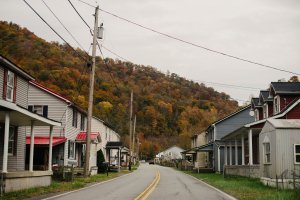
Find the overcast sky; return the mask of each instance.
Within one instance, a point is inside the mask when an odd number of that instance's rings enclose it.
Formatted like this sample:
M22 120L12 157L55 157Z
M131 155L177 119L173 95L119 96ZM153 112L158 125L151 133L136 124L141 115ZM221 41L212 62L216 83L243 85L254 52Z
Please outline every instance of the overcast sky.
M300 0L292 0L187 0L84 0L93 5L98 5L103 9L164 33L219 51L264 64L295 72L300 73ZM105 38L102 45L134 63L152 66L165 73L168 69L171 73L176 73L190 80L211 82L242 86L265 89L271 81L276 81L283 78L288 80L292 75L236 60L176 41L125 22L105 13L100 12L100 21L104 23L105 31ZM21 0L0 0L0 19L13 22L27 28L40 37L50 41L57 41L62 42ZM87 28L66 0L44 0L80 42L88 52L92 39ZM41 0L27 0L65 39L74 46L78 46L47 9ZM225 92L233 98L240 100L248 100L250 95L257 96L259 91L206 84L220 91ZM77 0L71 0L75 6L91 27L93 26L93 14L95 9ZM117 58L107 51L103 50L105 57Z

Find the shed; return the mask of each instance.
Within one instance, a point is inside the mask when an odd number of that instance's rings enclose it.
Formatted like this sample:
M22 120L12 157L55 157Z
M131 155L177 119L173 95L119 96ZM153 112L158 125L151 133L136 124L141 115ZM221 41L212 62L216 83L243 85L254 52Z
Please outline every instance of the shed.
M300 173L300 119L268 119L265 124L260 134L259 139L259 147L261 148L260 155L260 167L261 179L263 183L272 186L276 186L276 184L285 188L290 188L294 187L294 181Z

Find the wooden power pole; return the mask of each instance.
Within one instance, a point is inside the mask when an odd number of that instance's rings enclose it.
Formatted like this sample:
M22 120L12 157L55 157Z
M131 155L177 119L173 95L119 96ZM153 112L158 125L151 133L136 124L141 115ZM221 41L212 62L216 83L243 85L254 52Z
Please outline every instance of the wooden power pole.
M133 148L132 146L133 157L135 154L135 143L136 135L135 137L136 123L136 115L134 116L133 131L133 137L132 142L133 146L132 144Z
M129 138L130 136L129 143L129 169L131 172L132 156L132 111L133 107L132 109L133 104L132 106L133 102L133 90L131 90L130 106L130 112L129 127Z
M98 16L99 8L97 5L95 12L95 17L94 28L93 39L92 58L92 66L90 71L89 90L88 112L87 121L86 143L86 150L85 161L84 174L85 176L89 176L89 169L90 153L90 149L91 137L90 139L91 129L92 114L93 108L93 99L94 85L95 65L96 50L98 31Z

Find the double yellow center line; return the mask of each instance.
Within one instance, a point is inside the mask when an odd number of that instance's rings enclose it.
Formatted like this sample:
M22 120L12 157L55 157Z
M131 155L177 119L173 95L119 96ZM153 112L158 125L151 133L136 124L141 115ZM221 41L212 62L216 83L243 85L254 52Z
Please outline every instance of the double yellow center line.
M160 174L158 170L157 170L155 178L147 188L138 196L133 200L146 200L148 197L153 191L156 187L160 180Z

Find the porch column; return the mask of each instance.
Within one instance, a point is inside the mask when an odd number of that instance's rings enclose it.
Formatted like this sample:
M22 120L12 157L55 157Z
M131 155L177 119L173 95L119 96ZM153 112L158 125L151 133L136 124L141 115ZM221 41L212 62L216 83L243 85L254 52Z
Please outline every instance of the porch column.
M121 149L119 146L119 152L117 153L119 153L118 157L120 158L118 158L119 166L118 170L120 173L121 169Z
M252 139L252 129L249 129L248 135L249 147L249 165L253 165L253 154Z
M9 112L6 112L5 115L5 124L4 137L3 156L2 171L3 173L7 173L7 169L8 153L8 148L9 132L10 120L10 116Z
M242 165L245 165L245 150L244 139L244 135L242 135L241 144L242 142Z
M34 133L33 131L34 121L31 121L31 127L30 132L31 130L30 137L30 149L29 164L29 171L32 172L33 170L33 164L34 148Z
M227 154L227 146L225 142L224 149L224 165L227 165L228 164L227 160L228 162L227 156L228 152Z
M238 165L238 149L237 138L235 138L235 165Z
M230 165L232 165L232 145L230 140L229 149L230 153L229 151L230 155L229 153L230 160Z
M52 151L53 135L53 126L50 126L49 142L49 151L48 166L48 171L52 171Z
M221 165L220 167L221 163L220 154L220 150L221 146L219 146L218 149L218 172L222 171L221 170Z

